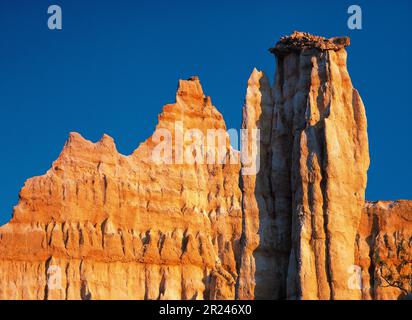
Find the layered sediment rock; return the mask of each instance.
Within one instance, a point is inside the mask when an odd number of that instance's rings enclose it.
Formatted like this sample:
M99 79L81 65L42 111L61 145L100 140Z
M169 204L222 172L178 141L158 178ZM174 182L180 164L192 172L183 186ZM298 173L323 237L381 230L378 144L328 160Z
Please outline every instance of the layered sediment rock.
M60 156L44 176L28 179L20 193L20 199L11 221L0 229L0 299L233 299L237 274L235 256L238 251L241 232L241 192L238 185L240 164L212 164L188 163L179 158L187 156L176 145L179 138L183 144L190 145L193 141L185 133L194 128L205 135L208 129L226 130L222 116L204 95L198 79L194 78L187 81L180 81L175 104L166 105L159 117L155 138L167 142L161 156L174 157L171 164L155 163L151 157L156 146L155 139L150 138L130 156L119 155L112 139L106 135L97 143L89 142L76 133L71 134ZM222 156L227 159L234 155L227 138L223 143ZM198 151L195 147L190 153Z
M287 276L287 298L318 299L353 299L360 298L358 292L347 287L347 269L354 265L354 245L363 207L369 161L367 130L365 110L359 94L353 87L346 66L346 52L343 46L334 46L336 42L341 43L346 41L323 40L322 44L330 42L330 46L319 46L317 37L312 41L306 41L306 35L294 34L293 38L303 38L305 45L291 43L293 49L289 52L274 50L278 59L275 89L275 103L272 138L274 147L288 145L290 149L281 153L275 149L273 153L272 179L276 182L276 177L283 174L285 163L290 172L290 179L286 185L279 185L274 190L275 199L277 190L285 190L290 186L292 243Z
M366 117L362 100L351 82L346 65L346 46L350 45L347 37L327 39L305 33L296 32L281 39L271 51L277 58L276 80L272 89L265 74L255 69L249 78L242 120L243 164L239 164L239 153L231 148L222 116L205 96L197 76L179 83L175 103L166 105L159 117L155 133L128 156L118 154L113 140L105 134L97 144L86 140L76 133L71 134L60 156L44 176L29 179L23 188L11 221L0 229L0 299L397 299L411 293L412 261L412 201L365 203L364 197L369 159Z
M365 111L358 93L353 87L347 71L345 46L349 44L348 38L337 38L327 39L303 33L296 32L290 36L282 38L271 51L277 55L276 81L272 93L275 107L259 119L262 110L266 110L264 103L258 101L256 106L246 100L246 110L258 110L257 115L245 113L245 122L251 128L255 126L272 129L263 131L261 137L265 151L260 159L263 169L254 181L246 177L246 185L251 187L243 191L251 210L244 209L244 221L255 221L251 225L259 226L258 231L254 230L253 235L263 235L265 240L260 242L252 255L256 260L262 258L261 252L266 252L259 264L271 270L273 277L266 276L259 289L259 266L255 273L256 286L255 295L267 298L312 299L360 299L360 291L349 288L347 270L355 264L355 240L363 209L367 170L369 165L368 143ZM263 89L257 94L263 97L268 90ZM242 296L254 298L250 291ZM248 235L248 229L243 232Z
M361 290L362 294L362 299L393 299L404 298L412 293L412 201L379 201L372 203L367 203L363 212L361 221L356 240L355 260L356 264L356 270L354 270L353 280Z
M272 126L271 120L273 116L273 100L269 81L263 72L254 69L249 79L243 112L242 128L247 138L247 155L257 155L251 160L255 172L242 172L241 181L243 196L243 218L242 247L237 295L238 299L269 299L276 296L276 293L279 289L279 284L276 280L279 276L276 271L280 258L275 251L274 237L276 233L273 217L273 208L270 181L271 130ZM243 161L242 171L250 168L247 161ZM257 133L261 139L253 139Z

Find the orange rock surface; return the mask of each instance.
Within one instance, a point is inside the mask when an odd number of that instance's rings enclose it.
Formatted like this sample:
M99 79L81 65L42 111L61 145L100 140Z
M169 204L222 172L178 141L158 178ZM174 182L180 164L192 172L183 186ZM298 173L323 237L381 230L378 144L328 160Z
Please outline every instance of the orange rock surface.
M385 284L378 279L374 284L373 294L368 295L365 290L370 280L377 278L370 266L378 263L377 259L393 273L402 274L402 282L407 283L411 278L411 266L410 251L412 243L410 224L399 219L389 220L387 225L371 225L365 214L372 206L364 201L369 157L366 116L362 100L352 84L346 65L346 48L350 41L345 37L328 39L296 31L292 35L282 38L270 51L277 56L276 82L271 90L264 74L255 70L249 80L243 115L243 129L261 128L261 138L257 145L261 152L259 161L260 172L255 176L242 176L243 206L242 254L240 266L238 297L244 299L394 299L410 291L410 285L403 289L390 287L382 289ZM392 262L391 254L382 249L381 239L389 226L391 234L386 236L397 247L400 242L404 247L396 262ZM406 201L402 211L402 219L412 220L412 210ZM379 216L383 222L389 213L384 211ZM382 290L393 293L385 295L379 294ZM370 255L371 250L380 254ZM402 271L394 271L395 266Z
M130 156L119 155L112 139L105 135L97 144L86 140L76 133L72 133L59 157L44 176L29 179L21 191L19 203L15 208L12 220L0 229L0 299L233 299L235 294L236 269L235 254L238 250L241 227L241 194L238 184L239 165L204 164L156 165L149 159L154 146L150 138ZM204 96L198 78L180 81L175 104L165 105L156 128L168 128L175 135L175 121L181 122L184 130L194 128L204 131L210 128L225 129L225 124L221 115L211 103L210 98ZM233 152L226 140L224 157L229 157Z
M282 173L277 172L276 162L289 161L291 173L289 184L279 188L291 187L292 213L291 217L292 243L288 268L287 293L288 298L317 299L358 299L359 293L347 287L347 269L354 264L354 243L364 204L364 197L366 186L366 176L369 165L368 141L365 110L358 93L352 85L346 66L346 52L344 48L325 49L316 42L314 48L298 47L299 51L278 54L278 73L275 92L274 146L287 144L291 147L286 161L281 153L274 156L275 176Z
M404 201L380 201L367 203L363 212L360 226L357 234L355 255L360 277L359 282L363 299L384 299L384 300L401 298L411 295L412 289L412 201Z
M243 110L242 128L246 133L246 150L252 162L240 164L240 154L230 146L223 117L204 94L198 77L179 81L175 103L164 106L154 133L128 157L117 152L113 139L106 135L95 144L72 132L59 157L45 175L29 179L22 189L11 221L0 228L0 299L397 299L410 295L412 271L412 201L368 203L364 198L369 160L366 114L361 98L353 86L347 70L345 48L351 42L345 37L327 39L305 33L296 32L281 39L271 51L277 58L276 82L272 88L267 77L255 68L249 78ZM257 129L260 133L258 141L252 138Z

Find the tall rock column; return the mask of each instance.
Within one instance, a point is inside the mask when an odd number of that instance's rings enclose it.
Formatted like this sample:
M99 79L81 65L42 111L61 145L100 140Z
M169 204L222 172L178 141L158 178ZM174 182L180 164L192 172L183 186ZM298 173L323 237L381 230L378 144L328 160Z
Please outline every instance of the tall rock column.
M360 290L349 286L350 271L355 263L354 258L354 245L363 207L369 161L366 115L362 101L357 91L353 88L346 66L346 53L345 48L349 43L349 38L335 38L327 39L300 32L296 32L290 36L282 38L271 51L278 58L274 96L275 101L272 131L272 166L271 179L275 205L275 215L287 215L287 203L290 199L292 237L287 279L287 297L291 299L357 299L361 297ZM289 219L285 217L285 229Z
M275 248L274 237L273 203L271 194L270 181L270 144L273 109L273 100L269 81L263 72L254 69L249 79L243 112L242 123L243 134L246 134L244 154L247 148L248 161L243 161L241 183L243 195L242 206L243 211L242 246L237 295L239 299L277 299L276 291L279 287L273 273L278 264ZM260 139L255 139L257 135Z

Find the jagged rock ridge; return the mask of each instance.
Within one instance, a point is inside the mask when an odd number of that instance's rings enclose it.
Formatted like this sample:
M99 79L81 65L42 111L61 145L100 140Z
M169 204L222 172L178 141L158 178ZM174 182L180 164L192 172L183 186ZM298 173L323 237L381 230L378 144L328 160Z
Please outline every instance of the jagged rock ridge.
M23 188L11 221L0 229L0 299L310 299L395 299L410 292L412 236L412 206L409 201L365 203L364 196L369 158L365 110L359 94L353 87L347 70L345 49L350 40L345 37L327 39L296 31L279 41L271 51L277 56L276 80L272 89L265 74L255 69L249 79L243 113L242 128L249 132L260 129L260 141L254 142L248 134L248 149L257 148L261 152L252 166L259 168L256 175L241 175L245 167L231 160L239 156L225 137L223 152L224 163L207 164L179 162L185 156L175 145L183 131L196 129L206 136L209 129L227 130L222 116L204 94L197 77L179 81L175 103L166 105L159 117L155 134L143 143L129 156L118 154L113 139L105 134L97 144L86 140L76 133L71 134L59 157L44 176L29 179ZM151 158L158 145L156 132L163 129L168 129L173 147L164 157L176 161L171 165L157 164ZM196 148L190 151L195 156L207 151ZM214 156L223 150L206 150Z
M296 31L290 35L281 38L280 40L273 48L269 49L270 52L278 55L287 54L291 52L302 52L303 50L314 49L321 51L325 51L329 50L338 51L350 45L350 37L334 37L329 39L319 36L312 35L308 33Z
M156 165L149 159L155 143L150 138L130 156L119 155L112 139L106 135L96 144L86 140L76 133L72 133L59 157L44 176L29 179L21 191L19 203L15 208L12 220L0 229L0 299L217 299L233 299L237 274L235 258L241 232L241 193L238 185L239 165L202 164ZM184 129L195 128L204 131L209 128L226 129L221 115L204 95L198 79L193 78L187 81L180 81L175 104L166 105L159 117L157 128L171 129L175 141L175 122L179 121ZM226 141L225 157L230 157L234 152ZM56 288L54 279L60 283Z

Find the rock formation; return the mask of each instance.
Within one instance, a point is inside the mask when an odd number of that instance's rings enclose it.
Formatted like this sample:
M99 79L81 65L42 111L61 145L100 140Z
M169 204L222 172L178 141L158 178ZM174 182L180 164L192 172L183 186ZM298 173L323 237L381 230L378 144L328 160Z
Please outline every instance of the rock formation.
M343 46L334 46L336 40L322 41L332 44L318 47L318 40L308 41L304 37L302 43L287 45L294 49L289 52L276 46L273 51L277 54L278 66L275 88L275 115L273 121L273 146L288 144L291 152L287 155L274 151L272 175L274 180L278 174L277 162L286 163L291 172L290 183L292 242L288 269L287 294L288 298L317 299L346 299L359 298L358 293L348 288L346 279L347 269L354 265L354 246L357 229L360 222L366 185L366 175L369 164L368 142L365 110L357 91L353 88L346 66L346 52Z
M412 293L412 201L401 201L387 202L380 201L372 203L367 203L363 212L356 240L355 255L355 263L358 269L355 274L361 279L354 279L362 293L362 299L396 299L405 297Z
M274 87L270 91L264 74L254 71L249 82L244 110L243 128L261 128L260 155L260 171L255 177L243 176L243 248L239 276L238 298L247 299L342 299L395 298L409 289L386 289L395 294L384 296L366 292L367 283L375 280L377 271L369 266L376 263L377 256L371 256L369 252L376 250L375 237L385 231L377 225L372 225L367 217L364 198L369 158L365 109L358 93L353 87L347 69L345 47L350 44L347 37L329 39L295 31L292 35L282 38L270 51L277 56L277 68ZM402 268L403 282L410 281L411 249L410 225L390 224L393 232L401 233L402 237L391 235L403 243L405 252L397 262L397 267ZM412 219L410 207L402 210L404 219ZM381 290L381 280L376 287L373 292ZM382 253L379 258L386 261L387 257Z
M274 88L263 73L255 69L249 79L243 111L244 146L248 161L231 147L222 116L204 94L197 76L179 82L175 103L164 106L153 135L128 156L119 154L112 139L105 134L97 144L86 140L76 133L71 134L59 157L44 176L29 179L24 185L10 222L0 228L0 299L396 299L411 293L412 239L412 201L366 203L364 198L369 162L368 142L365 110L358 92L353 88L346 66L346 46L350 45L347 37L327 39L296 31L279 41L271 51L278 58ZM252 139L258 130L260 139Z
M281 257L275 250L274 237L278 235L273 219L273 204L271 191L270 166L271 133L273 112L273 100L269 81L265 75L255 69L249 79L243 113L242 129L246 130L248 139L247 144L247 154L252 155L253 130L259 129L260 140L255 142L259 156L253 159L257 174L250 175L243 174L241 177L243 197L243 223L242 248L237 295L238 299L250 299L254 298L269 299L275 296L281 285L275 280L282 277L277 272Z
M220 164L154 164L151 157L155 142L150 138L130 156L119 155L112 139L106 135L95 144L82 138L79 134L72 133L58 159L44 176L29 179L21 191L19 203L15 208L12 220L0 230L0 299L233 299L237 275L235 258L241 233L241 194L238 184L240 166ZM204 95L198 79L194 78L187 81L180 81L175 104L165 105L156 129L167 129L171 132L174 144L182 132L194 128L206 134L207 129L226 129L221 115ZM223 143L225 157L230 157L233 153L228 140ZM183 156L173 147L172 152L176 158Z

